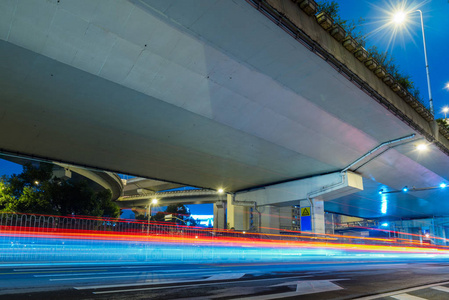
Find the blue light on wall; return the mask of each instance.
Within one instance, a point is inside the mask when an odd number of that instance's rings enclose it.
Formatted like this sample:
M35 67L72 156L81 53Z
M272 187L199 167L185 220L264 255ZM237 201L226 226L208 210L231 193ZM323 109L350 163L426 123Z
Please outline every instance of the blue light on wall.
M381 213L384 214L388 213L387 212L387 199L386 195L382 195Z

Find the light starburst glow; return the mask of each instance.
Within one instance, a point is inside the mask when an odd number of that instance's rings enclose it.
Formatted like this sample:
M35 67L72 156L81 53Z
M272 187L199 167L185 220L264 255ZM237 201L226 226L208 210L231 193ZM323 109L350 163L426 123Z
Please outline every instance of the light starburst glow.
M372 39L372 42L379 44L386 44L386 52L391 51L394 43L400 42L404 48L405 46L405 40L411 40L415 43L414 37L417 31L414 27L419 26L419 18L416 18L417 14L415 12L430 1L428 0L419 1L415 0L404 0L396 1L388 0L382 3L385 5L379 6L372 4L373 7L380 12L381 17L380 17L368 24L375 29L367 33L365 37Z
M406 13L403 11L397 11L393 16L393 22L397 24L398 25L403 24L406 18Z
M419 151L424 151L428 149L428 146L425 144L420 144L416 146L416 149Z

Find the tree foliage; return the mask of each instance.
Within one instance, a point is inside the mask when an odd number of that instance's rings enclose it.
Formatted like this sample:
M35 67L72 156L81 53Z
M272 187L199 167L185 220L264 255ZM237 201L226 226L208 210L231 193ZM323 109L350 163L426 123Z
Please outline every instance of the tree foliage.
M172 215L174 218L169 222L172 222L181 225L197 226L196 220L191 217L191 214L189 208L181 203L176 204L171 204L167 206L164 212L159 212L155 214L155 215L151 217L151 221L160 222L164 222L167 215ZM135 220L147 220L147 217L142 214L138 215L136 214Z
M29 164L24 166L22 173L18 175L4 176L0 179L0 211L8 212L46 214L57 215L83 215L96 216L119 217L121 211L116 204L111 201L111 190L94 191L88 184L87 180L75 181L64 181L53 176L51 165L39 164L38 168Z

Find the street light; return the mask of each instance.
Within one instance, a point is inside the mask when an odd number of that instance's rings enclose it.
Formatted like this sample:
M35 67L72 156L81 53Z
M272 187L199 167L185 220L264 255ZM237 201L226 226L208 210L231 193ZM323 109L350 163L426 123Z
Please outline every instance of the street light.
M157 204L157 200L155 197L154 200L153 198L148 206L148 222L150 221L151 215L151 204Z
M157 204L158 200L155 198L153 199L152 199L148 206L148 219L147 234L149 234L150 227L151 211L151 205L153 204Z
M148 222L150 222L151 214L151 208L152 204L157 204L158 202L159 201L155 198L153 199L152 199L148 206Z
M443 107L442 112L444 113L445 119L446 121L447 117L447 113L449 112L449 107L448 106L444 106L446 107Z
M428 145L423 143L419 144L416 146L416 148L419 152L420 151L426 151L428 149Z
M421 10L417 10L406 12L399 10L393 16L393 20L392 18L393 23L397 24L398 25L403 24L406 20L406 16L414 12L419 12L420 16L422 33L423 38L424 52L426 69L427 79L428 88L429 100L429 106L431 114L434 115L433 102L431 91L430 78L429 67L428 63L426 45L424 28L423 21L423 15Z

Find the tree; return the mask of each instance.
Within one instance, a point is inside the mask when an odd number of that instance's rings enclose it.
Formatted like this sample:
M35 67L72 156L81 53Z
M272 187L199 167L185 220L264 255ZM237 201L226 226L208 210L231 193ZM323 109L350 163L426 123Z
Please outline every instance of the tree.
M165 211L166 214L171 214L178 219L173 218L173 222L180 224L186 224L187 220L190 216L190 212L188 208L184 205L180 203L176 204L173 204L169 205Z
M60 215L77 215L104 216L116 218L120 216L120 210L118 206L111 201L111 190L94 191L88 184L87 180L75 181L64 181L53 176L52 170L52 166L47 164L40 164L36 167L28 164L24 166L22 173L18 175L4 176L0 179L0 211L20 213L30 213Z
M152 218L150 218L154 221L159 222L165 221L165 215L167 215L163 212L157 212L156 215L152 216Z
M189 208L184 205L180 203L176 204L172 204L168 205L164 212L159 212L155 215L151 217L152 222L153 221L160 222L165 221L165 216L170 215L174 216L173 217L171 221L172 222L182 225L187 225L196 226L196 221L192 218L190 216L190 212ZM136 216L136 219L140 219L140 216Z

